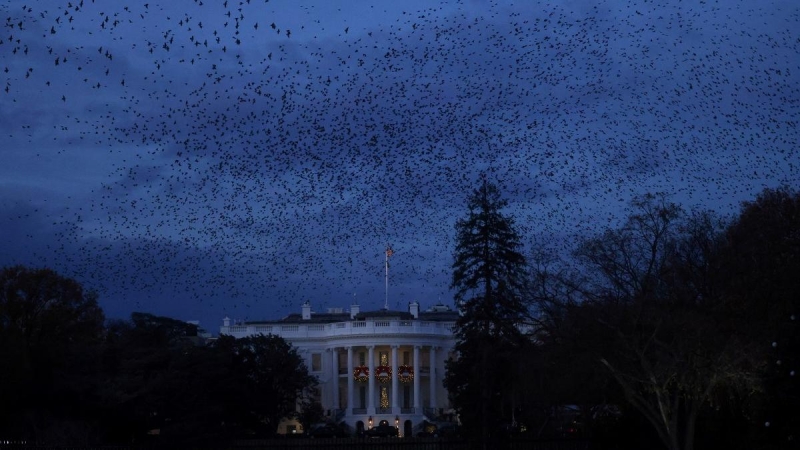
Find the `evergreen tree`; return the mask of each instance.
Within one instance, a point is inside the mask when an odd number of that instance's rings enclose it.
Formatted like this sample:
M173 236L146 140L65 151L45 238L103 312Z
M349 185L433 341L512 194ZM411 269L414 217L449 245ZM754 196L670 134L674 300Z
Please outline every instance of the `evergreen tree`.
M519 325L527 315L527 305L522 296L525 277L525 258L519 251L521 244L512 218L503 214L502 209L508 205L501 197L496 185L484 181L468 200L469 215L456 223L457 240L451 288L455 290L455 301L461 315L456 323L456 350L459 358L448 363L445 382L454 405L468 429L481 430L481 437L486 444L491 429L511 420L513 413L513 375L516 371L512 367L516 347L523 341Z

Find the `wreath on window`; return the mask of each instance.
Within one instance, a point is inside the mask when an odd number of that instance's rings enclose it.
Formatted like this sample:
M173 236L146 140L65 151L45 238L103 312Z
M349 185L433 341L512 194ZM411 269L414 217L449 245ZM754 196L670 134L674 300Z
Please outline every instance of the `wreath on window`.
M376 379L381 383L386 383L390 382L392 375L392 370L390 366L382 365L376 367L375 371L375 375Z
M355 380L363 383L368 381L369 377L369 370L367 366L358 366L354 368L353 375Z
M409 383L413 382L414 378L414 370L412 366L408 365L402 365L398 367L398 376L399 380L403 383Z

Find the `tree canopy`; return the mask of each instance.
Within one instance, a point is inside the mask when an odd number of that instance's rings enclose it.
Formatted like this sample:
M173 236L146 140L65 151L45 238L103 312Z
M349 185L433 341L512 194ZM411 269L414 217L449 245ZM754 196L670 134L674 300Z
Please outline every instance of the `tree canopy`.
M77 418L84 416L92 403L100 380L92 376L103 331L104 317L93 293L85 292L80 284L49 269L33 269L20 266L13 266L0 270L0 357L3 375L0 387L0 433L15 438L23 438L36 434L55 440L70 439L74 434L82 435L90 425L79 424Z
M52 444L92 445L101 443L136 444L161 443L172 445L222 444L238 436L273 436L280 419L298 414L297 404L309 408L314 405L306 401L318 382L309 373L297 351L280 337L263 335L239 339L224 335L213 343L204 342L198 335L197 325L137 311L128 321L114 320L106 322L94 294L85 292L79 284L50 270L9 267L0 271L0 358L3 362L0 389L0 434L6 439Z
M228 356L233 378L228 394L230 402L242 425L266 433L273 433L282 418L298 416L297 403L311 397L319 381L309 373L298 351L280 337L272 335L257 335L238 339L228 336L221 336L215 344L216 348Z
M633 200L630 217L621 227L606 230L582 241L575 254L578 270L553 273L540 272L537 281L547 317L543 321L546 330L539 342L554 349L551 353L568 350L574 357L602 370L620 387L624 401L647 420L666 449L691 450L696 442L707 443L707 434L697 437L698 423L724 431L713 442L729 439L727 445L736 446L736 436L776 443L778 432L764 432L766 422L783 431L783 439L792 434L786 430L797 424L797 415L787 408L783 398L797 398L797 389L769 343L781 340L788 349L797 344L797 325L789 319L797 312L800 211L800 195L784 189L766 190L753 202L745 203L739 216L729 220L706 211L688 213L662 195L646 195ZM724 422L741 424L738 429Z

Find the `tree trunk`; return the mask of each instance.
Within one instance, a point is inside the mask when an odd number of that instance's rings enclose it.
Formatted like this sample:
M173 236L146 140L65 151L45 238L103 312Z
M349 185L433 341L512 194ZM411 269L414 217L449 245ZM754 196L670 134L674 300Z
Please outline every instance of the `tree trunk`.
M491 388L489 374L489 348L484 341L481 343L482 351L481 349L482 381L481 423L482 429L482 446L484 450L489 450L489 403L491 400Z
M693 450L694 441L695 435L695 430L698 412L697 408L694 408L690 411L689 411L684 432L684 445L683 450Z

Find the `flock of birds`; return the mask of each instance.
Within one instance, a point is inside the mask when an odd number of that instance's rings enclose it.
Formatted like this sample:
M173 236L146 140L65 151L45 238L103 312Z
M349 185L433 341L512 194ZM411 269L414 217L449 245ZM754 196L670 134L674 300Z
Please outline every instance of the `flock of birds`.
M597 0L542 4L466 1L404 3L362 2L343 12L324 1L205 0L133 3L84 0L22 2L0 1L0 111L1 153L11 164L0 170L1 210L0 264L50 265L100 291L107 311L144 310L177 316L261 318L295 310L306 299L317 307L349 305L353 297L363 305L381 307L384 294L384 249L391 241L390 297L393 308L412 300L448 303L455 221L467 214L466 199L483 174L499 183L526 244L544 243L566 254L578 239L619 223L632 196L646 192L668 192L683 205L730 212L767 186L797 185L800 178L797 123L800 112L800 9L790 2ZM36 189L21 189L14 173L39 181Z

